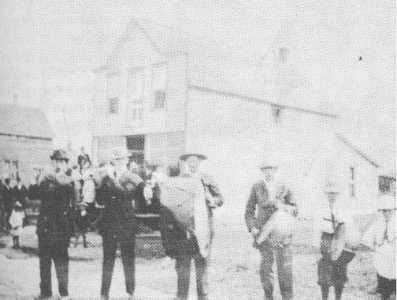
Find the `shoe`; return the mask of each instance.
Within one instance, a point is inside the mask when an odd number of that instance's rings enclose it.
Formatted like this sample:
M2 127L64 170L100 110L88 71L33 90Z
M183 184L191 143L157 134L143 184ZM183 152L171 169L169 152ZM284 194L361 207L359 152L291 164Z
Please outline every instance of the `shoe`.
M134 298L133 294L128 294L127 299L128 300L133 300Z
M32 299L37 300L51 300L52 298L52 296L47 296L40 295L36 296Z

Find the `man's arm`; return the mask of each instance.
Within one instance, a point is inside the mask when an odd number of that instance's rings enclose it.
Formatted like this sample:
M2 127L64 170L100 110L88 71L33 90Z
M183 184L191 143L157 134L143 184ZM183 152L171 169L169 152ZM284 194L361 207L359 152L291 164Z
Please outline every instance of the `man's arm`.
M298 214L298 207L295 199L292 192L288 189L284 187L282 188L285 189L283 200L283 205L287 205L285 207L293 216L297 216Z
M251 232L257 226L257 222L255 214L256 214L257 200L255 188L255 186L253 186L250 193L246 206L245 215L246 224L249 232Z
M223 205L224 203L224 199L219 187L217 184L211 177L207 176L203 176L202 181L204 185L212 197L215 202L215 206L219 207Z

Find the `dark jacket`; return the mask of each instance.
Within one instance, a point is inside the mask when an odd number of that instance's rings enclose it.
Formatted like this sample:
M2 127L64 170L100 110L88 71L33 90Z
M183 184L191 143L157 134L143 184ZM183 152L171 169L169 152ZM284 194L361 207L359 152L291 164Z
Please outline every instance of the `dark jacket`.
M252 188L250 194L246 207L245 216L246 223L249 231L251 231L253 227L260 229L267 222L270 217L276 210L276 206L275 202L269 200L269 193L265 183L263 180L262 180L255 183ZM279 201L284 204L295 206L297 206L293 199L291 191L283 184L277 184L276 187L276 192L280 197Z
M19 202L20 202L23 207L25 207L27 196L28 198L28 192L27 188L23 185L19 188L18 186L13 187L12 194L14 203L18 201Z
M135 213L133 204L139 197L143 197L143 190L144 184L143 182L139 183L134 192L127 192L118 182L106 175L102 180L97 190L96 197L97 204L104 205L103 213L98 225L98 228L101 235L112 235L121 240L129 239L134 237L136 232L136 224Z
M11 186L4 185L2 190L4 206L5 206L5 210L10 213L12 210L14 206L13 195L13 188L9 187Z
M54 243L55 246L66 246L69 244L69 240L71 233L71 226L69 218L70 207L73 197L73 182L71 177L64 174L48 175L39 183L35 185L31 185L29 189L29 193L32 198L37 198L41 200L40 211L37 223L37 234L40 240Z

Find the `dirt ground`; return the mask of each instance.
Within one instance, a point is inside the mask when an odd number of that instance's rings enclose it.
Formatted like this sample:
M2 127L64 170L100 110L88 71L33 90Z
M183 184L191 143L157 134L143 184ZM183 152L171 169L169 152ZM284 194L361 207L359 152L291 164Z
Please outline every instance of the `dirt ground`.
M263 292L260 284L258 271L259 265L259 255L256 250L252 248L250 239L243 226L218 224L215 241L213 247L212 263L210 271L210 279L211 299L263 299ZM2 237L0 241L8 245L0 250L0 299L31 299L35 295L39 295L39 278L38 259L35 253L10 249L10 237ZM96 246L84 250L80 245L76 248L70 248L70 254L71 258L69 280L70 292L72 299L97 299L99 292L100 284L102 255L99 237L92 233L88 239L96 241ZM136 293L136 299L172 299L175 293L176 277L174 269L174 262L168 258L137 258L136 275L137 288ZM320 299L320 291L317 285L316 262L319 257L318 251L307 243L310 233L307 228L301 227L298 232L294 248L294 279L295 299ZM378 299L367 292L375 286L375 276L370 253L366 252L359 252L349 266L349 281L346 287L343 299ZM125 297L124 278L119 258L116 263L111 290L111 296L117 298ZM35 243L34 228L27 228L22 239L22 245ZM195 294L194 274L192 272L191 299L196 299ZM281 299L276 283L275 299ZM56 295L57 284L54 278L53 288Z

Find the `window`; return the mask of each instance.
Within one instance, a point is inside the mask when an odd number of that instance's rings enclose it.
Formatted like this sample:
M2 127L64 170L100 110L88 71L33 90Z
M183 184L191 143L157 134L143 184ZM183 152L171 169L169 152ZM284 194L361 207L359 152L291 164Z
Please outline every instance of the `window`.
M106 90L106 97L108 100L108 110L109 114L118 114L119 110L120 85L120 77L118 73L112 73L107 75Z
M154 108L157 109L161 109L165 107L166 96L165 91L161 90L156 90L155 93Z
M384 176L379 176L379 192L382 193L393 193L393 195L396 191L396 179L392 177Z
M133 68L135 69L131 69L128 75L128 99L132 102L141 102L143 101L144 93L144 69L142 68Z
M134 68L129 71L128 76L127 90L128 96L128 103L126 113L127 124L132 125L136 125L142 120L143 116L143 109L144 87L144 68Z
M282 107L278 105L272 105L272 111L273 121L277 124L279 124L281 120L281 117Z
M152 87L153 88L154 102L153 107L156 109L164 109L166 105L166 98L167 76L167 65L163 63L164 64L158 64L153 66Z
M119 110L119 98L117 97L113 97L115 98L110 98L108 99L109 109L109 114L118 114Z
M278 52L279 58L279 62L282 63L286 63L288 59L289 53L289 49L286 47L283 47L279 48L279 54Z
M355 186L355 171L354 167L350 167L350 181L349 185L350 197L355 197L356 193Z

